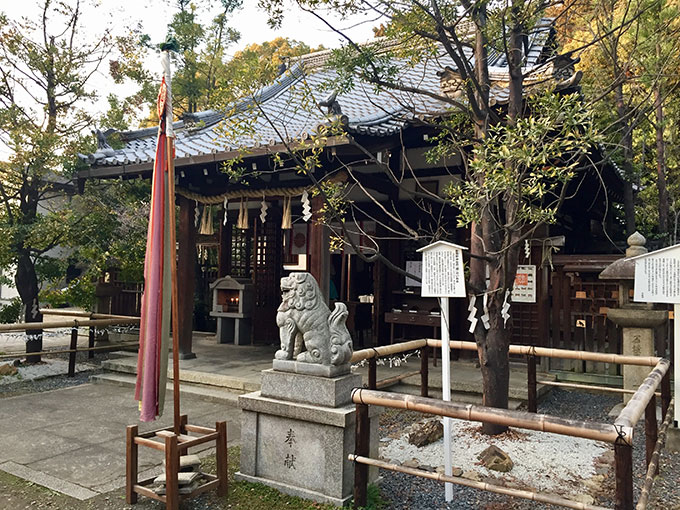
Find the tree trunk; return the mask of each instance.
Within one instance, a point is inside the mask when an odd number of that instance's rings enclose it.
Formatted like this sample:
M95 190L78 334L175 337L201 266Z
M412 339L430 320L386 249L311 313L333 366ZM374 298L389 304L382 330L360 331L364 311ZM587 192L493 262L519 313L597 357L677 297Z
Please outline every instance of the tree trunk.
M624 206L627 235L630 235L636 231L635 206L635 199L633 187L634 172L632 163L633 153L633 129L627 117L628 113L624 98L623 89L623 83L619 82L615 88L616 108L618 119L618 130L620 134L620 143L623 149L623 165L625 177L624 188Z
M664 129L664 112L661 85L657 83L654 90L655 100L656 122L657 169L658 204L659 220L659 232L666 241L668 233L669 202L666 181L666 167L665 152ZM658 44L657 46L657 54L659 53Z
M17 268L15 276L15 284L25 309L24 314L24 322L42 322L42 315L39 310L39 305L38 296L39 292L38 281L33 261L26 250L20 250L17 262ZM33 330L27 331L26 354L41 352L43 344L42 339L42 330ZM26 361L29 363L37 363L41 361L41 355L28 355Z

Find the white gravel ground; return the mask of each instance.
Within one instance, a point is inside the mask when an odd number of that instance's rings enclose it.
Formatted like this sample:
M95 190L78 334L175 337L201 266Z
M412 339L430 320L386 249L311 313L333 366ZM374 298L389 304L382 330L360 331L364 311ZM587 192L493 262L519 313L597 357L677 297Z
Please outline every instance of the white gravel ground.
M40 364L32 365L27 365L18 367L18 374L11 376L0 376L0 385L4 385L21 381L37 380L60 375L64 375L68 373L68 361L60 359L50 359L45 357ZM78 362L76 365L76 372L82 372L94 369L98 367L94 364ZM11 363L12 360L4 360L0 364Z
M503 480L503 484L559 493L565 495L576 492L583 482L596 474L596 459L612 448L605 443L548 433L514 429L513 433L495 437L484 436L480 432L480 425L458 420L452 419L452 465L461 469L465 472L474 471L483 479L493 478ZM380 447L380 456L386 460L402 463L416 459L419 465L436 468L443 465L443 439L421 448L415 447L408 442L408 431L397 439L382 439ZM514 463L512 470L506 474L489 470L480 464L477 456L490 445L495 445L508 454Z

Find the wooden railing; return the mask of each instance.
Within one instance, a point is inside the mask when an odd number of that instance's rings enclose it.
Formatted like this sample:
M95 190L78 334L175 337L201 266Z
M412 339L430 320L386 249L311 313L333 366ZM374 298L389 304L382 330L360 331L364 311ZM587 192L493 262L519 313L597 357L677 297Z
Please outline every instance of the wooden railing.
M633 510L632 448L634 427L644 413L645 420L647 476L637 508L644 509L658 466L658 458L671 418L670 361L659 357L643 357L516 345L509 345L509 353L527 356L528 412L499 409L489 407L468 405L428 398L428 361L430 349L441 347L442 340L424 339L356 351L351 359L352 363L369 360L368 387L353 390L352 399L356 406L357 418L355 452L348 457L355 462L354 508L366 506L368 467L372 466L413 475L571 508L600 510L604 508L572 501L557 495L526 491L395 465L369 457L369 405L377 405L390 408L405 409L448 417L542 431L608 442L614 445L616 480L616 510ZM612 424L572 420L554 416L537 414L537 387L539 383L573 388L615 392L633 392L632 397ZM536 361L538 357L547 357L629 365L654 367L637 390L626 390L604 386L579 385L540 380L536 378ZM416 350L420 350L421 397L377 391L377 358ZM475 342L450 341L450 349L477 350ZM656 416L656 397L659 387L664 421L658 428ZM407 373L390 379L411 377L414 373Z
M67 349L44 350L39 352L22 352L5 353L0 356L0 360L14 358L22 356L42 356L62 354L69 354L68 377L75 377L76 356L78 352L87 352L89 360L93 358L96 352L104 352L136 347L140 344L136 342L121 342L110 345L95 346L97 328L118 325L139 325L140 318L124 316L71 311L41 310L42 315L50 315L71 316L77 318L45 322L9 324L0 324L0 334L4 332L31 331L51 329L71 328L70 342ZM88 346L84 347L78 345L78 333L80 327L88 327Z

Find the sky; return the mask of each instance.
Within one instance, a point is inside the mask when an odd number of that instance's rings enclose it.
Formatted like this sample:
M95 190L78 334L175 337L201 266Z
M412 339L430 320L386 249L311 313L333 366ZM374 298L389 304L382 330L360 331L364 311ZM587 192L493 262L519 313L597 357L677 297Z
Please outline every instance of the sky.
M94 38L106 28L110 28L114 34L123 34L131 27L141 24L142 30L150 35L152 43L160 43L166 38L167 26L177 9L175 0L81 0L83 33ZM299 9L293 3L289 4L281 29L274 30L267 26L267 15L257 7L257 0L243 0L243 7L231 15L230 26L241 32L241 40L226 51L230 56L247 45L271 40L277 37L288 37L305 43L312 47L323 45L328 48L340 47L342 38L314 16ZM345 20L330 15L329 20L336 26L344 30L356 41L366 41L373 37L372 27L380 24L374 19L359 16ZM38 0L0 0L0 10L11 19L26 17L36 19L41 13ZM107 66L103 66L92 82L94 89L106 91L92 108L102 110L106 108L106 95L111 91L122 96L131 94L134 90L130 84L120 87L114 86L106 72ZM220 2L216 0L196 0L202 22L209 22L219 10ZM160 78L161 71L159 58L158 62L148 61L150 68L155 67ZM8 151L0 142L0 160L6 159ZM75 4L76 0L61 0L68 4ZM212 6L211 10L202 6Z

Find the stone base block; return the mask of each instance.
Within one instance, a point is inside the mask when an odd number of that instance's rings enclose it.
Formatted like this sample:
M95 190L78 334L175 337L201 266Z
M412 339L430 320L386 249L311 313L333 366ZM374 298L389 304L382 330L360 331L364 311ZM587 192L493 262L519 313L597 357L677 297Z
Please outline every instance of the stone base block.
M271 369L262 371L261 386L261 393L262 397L292 401L334 408L348 404L351 400L351 392L354 387L361 387L361 376L357 374L348 374L332 378L298 374Z
M355 450L355 406L350 404L334 408L265 397L259 392L239 396L239 405L242 410L241 445L241 466L236 478L265 484L286 493L311 499L321 503L331 503L341 506L352 496L354 465L346 457ZM378 424L379 408L371 408L371 457L378 457ZM377 469L368 473L371 480L377 479Z
M336 377L351 373L351 364L347 364L338 366L299 362L292 360L282 360L274 359L272 367L274 370L321 377Z
M646 328L641 328L623 327L623 355L644 356L654 356L654 330ZM628 389L637 390L641 384L651 371L653 367L645 366L640 366L624 365L623 368L624 389ZM624 394L623 399L624 403L628 403L632 396L631 394Z

